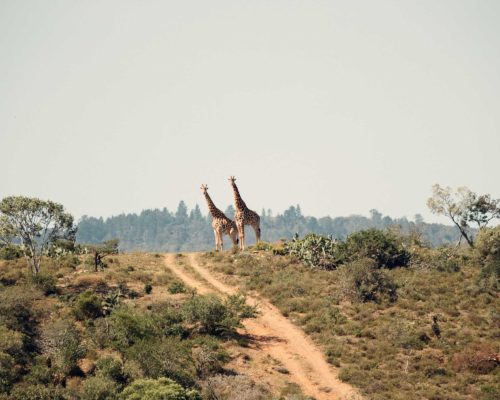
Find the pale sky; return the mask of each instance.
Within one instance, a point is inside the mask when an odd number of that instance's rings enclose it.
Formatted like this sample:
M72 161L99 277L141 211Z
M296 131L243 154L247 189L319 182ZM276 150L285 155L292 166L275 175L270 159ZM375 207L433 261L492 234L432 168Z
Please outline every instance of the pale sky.
M166 207L174 211L182 198L191 207L197 203L207 212L199 187L205 182L215 203L223 209L233 201L227 177L234 174L247 206L259 212L264 207L279 212L298 202L305 214L318 216L367 215L370 208L395 217L419 213L432 222L425 204L433 184L470 187L474 191L500 197L500 0L440 1L124 1L41 1L0 0L0 198L9 195L34 196L61 202L72 215L103 216Z

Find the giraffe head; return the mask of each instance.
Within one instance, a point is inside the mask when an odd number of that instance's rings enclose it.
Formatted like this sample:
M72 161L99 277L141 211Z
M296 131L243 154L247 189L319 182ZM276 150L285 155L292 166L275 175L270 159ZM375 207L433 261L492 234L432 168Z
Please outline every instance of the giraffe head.
M236 178L234 176L230 176L228 179L231 184L231 185L235 184Z
M202 184L200 190L201 188L202 193L205 194L207 193L208 187L206 184Z
M230 237L234 245L238 245L239 243L239 233L235 222L233 221L231 221L231 228L229 234Z

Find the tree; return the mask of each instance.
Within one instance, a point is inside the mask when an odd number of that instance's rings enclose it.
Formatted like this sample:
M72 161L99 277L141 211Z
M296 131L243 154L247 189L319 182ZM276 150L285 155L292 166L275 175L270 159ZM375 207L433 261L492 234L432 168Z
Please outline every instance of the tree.
M30 198L22 196L11 196L3 199L0 203L0 236L20 241L22 245L23 253L27 260L32 273L37 274L40 269L41 258L48 250L51 245L58 239L75 240L76 228L73 224L73 217L64 211L64 207L60 204L50 201L46 201L35 198Z
M188 210L186 205L184 201L181 200L179 203L177 210L175 214L175 219L176 217L177 222L181 223L185 222L188 218Z
M105 265L102 260L107 256L110 255L118 254L119 250L118 248L119 244L119 239L112 239L97 245L90 245L89 247L92 249L94 266L96 271L97 273L99 265L102 269Z
M467 242L469 246L474 247L474 242L473 231L469 223L475 223L478 229L484 228L493 219L500 218L500 199L492 199L490 195L478 195L466 187L459 187L454 191L449 187L442 188L439 184L435 184L432 189L434 194L427 201L427 205L433 213L449 217L459 230L462 236Z

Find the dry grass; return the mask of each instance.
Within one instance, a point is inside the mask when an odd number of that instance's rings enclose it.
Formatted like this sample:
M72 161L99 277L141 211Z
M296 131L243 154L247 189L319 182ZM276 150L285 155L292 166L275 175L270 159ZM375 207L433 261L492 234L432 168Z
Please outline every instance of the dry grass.
M310 270L289 257L272 255L267 251L239 254L205 254L205 265L239 283L246 289L257 291L269 299L288 317L303 328L324 350L329 362L341 368L341 379L359 387L370 399L492 399L500 393L499 377L500 368L495 367L488 372L479 374L476 366L456 367L471 364L486 353L491 354L498 351L500 299L497 295L477 284L479 269L471 265L464 265L459 272L441 271L427 267L398 268L386 272L398 286L398 299L395 303L349 302L342 295L339 271ZM437 338L432 328L432 316L437 316L441 337ZM484 346L480 352L473 345L479 340ZM464 350L471 347L475 349L472 353ZM431 256L426 254L428 264Z

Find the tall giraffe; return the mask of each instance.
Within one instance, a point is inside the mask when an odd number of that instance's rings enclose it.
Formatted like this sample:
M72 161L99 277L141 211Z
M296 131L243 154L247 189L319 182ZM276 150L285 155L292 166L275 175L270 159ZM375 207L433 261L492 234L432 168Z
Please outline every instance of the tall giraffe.
M245 234L244 229L245 225L250 225L254 229L256 237L257 242L259 242L261 234L260 223L260 218L258 214L247 207L245 203L240 196L239 191L235 183L236 179L233 175L229 179L231 185L233 189L234 199L236 211L235 214L235 220L239 235L240 245L240 249L244 251L244 244Z
M216 251L223 250L223 234L229 235L234 245L238 245L238 230L236 226L235 222L230 219L221 211L217 208L210 197L208 193L208 185L202 185L201 190L206 200L208 205L209 211L212 217L212 225L214 232L216 247Z

